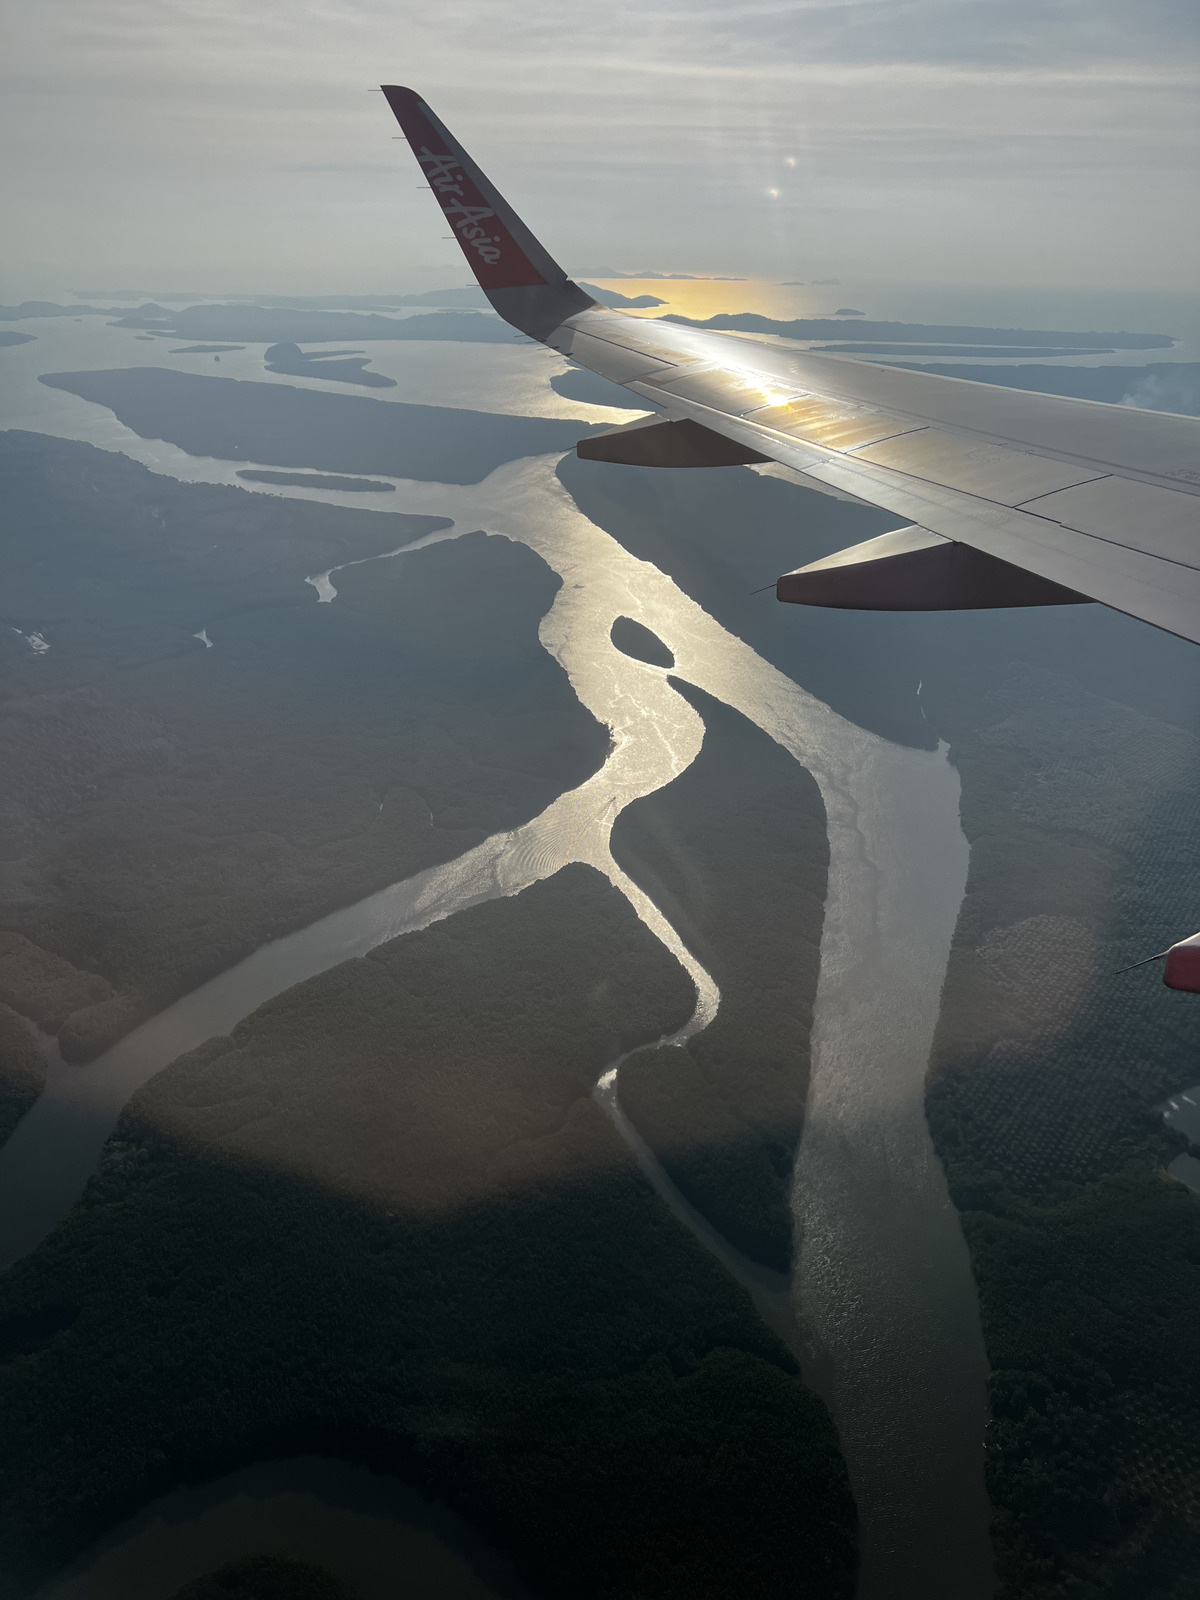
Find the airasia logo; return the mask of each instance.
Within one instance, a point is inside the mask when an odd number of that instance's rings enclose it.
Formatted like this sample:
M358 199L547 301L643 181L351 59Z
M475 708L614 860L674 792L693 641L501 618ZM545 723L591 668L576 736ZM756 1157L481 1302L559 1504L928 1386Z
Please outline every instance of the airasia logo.
M495 212L487 207L467 204L464 197L463 186L466 181L456 157L432 152L423 145L417 156L434 192L439 196L443 211L461 241L471 246L485 263L492 265L501 259L500 235L491 235L483 224L486 220L495 218Z

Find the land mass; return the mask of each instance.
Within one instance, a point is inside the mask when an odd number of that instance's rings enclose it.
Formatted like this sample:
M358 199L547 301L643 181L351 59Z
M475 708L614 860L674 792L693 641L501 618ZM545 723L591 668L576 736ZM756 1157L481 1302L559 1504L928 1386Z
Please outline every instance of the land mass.
M39 381L109 407L120 421L144 438L163 439L190 454L355 475L374 474L459 484L478 483L497 467L518 457L564 450L594 430L579 422L505 415L326 394L288 385L247 382L150 367L43 375Z
M57 1036L69 1057L90 1056L148 1015L270 940L528 819L600 766L609 735L579 704L563 671L538 643L537 627L560 582L525 546L477 534L341 573L337 603L318 606L303 575L389 551L448 524L445 519L345 510L216 486L182 484L88 445L9 431L0 436L0 481L8 510L1 634L0 769L8 846L0 871L0 924L44 954L4 968L20 986L0 998ZM58 959L78 976L67 1013L45 975ZM51 647L37 655L11 629L41 625ZM192 637L204 628L213 649Z
M343 492L394 492L396 485L371 479L345 477L337 475L313 472L276 472L268 470L243 469L237 472L237 477L246 481L283 486L315 488Z
M1195 651L1095 607L1075 618L1070 650L1028 649L1043 624L990 625L927 671L922 699L962 774L962 821L972 848L967 890L952 949L926 1099L930 1128L971 1252L991 1373L987 1474L1002 1595L1028 1600L1189 1594L1200 1557L1200 1405L1192 1355L1200 1310L1200 1201L1164 1170L1185 1145L1153 1109L1196 1078L1195 1015L1186 997L1165 991L1152 972L1112 974L1193 926L1200 890L1197 860L1200 672ZM1155 702L1154 687L1171 679L1172 700Z
M461 286L400 295L365 295L287 296L245 294L203 295L195 293L170 293L127 290L106 292L98 291L80 291L84 299L214 302L249 304L265 307L317 311L346 309L376 311L424 306L439 306L490 309L490 305L478 283ZM663 300L651 295L627 296L582 281L579 286L594 298L607 306L646 308L664 304Z
M314 1563L269 1555L246 1557L230 1562L176 1591L173 1600L356 1600L351 1590L326 1569Z
M699 757L667 787L627 805L612 829L612 850L619 865L647 892L721 990L717 1018L683 1045L643 1049L622 1064L618 1079L619 1102L686 1198L742 1253L785 1274L792 1263L791 1178L807 1094L810 1041L829 855L824 808L815 781L795 760L741 714L675 677L669 682L705 719L705 738Z
M633 619L622 616L614 620L610 633L614 646L628 656L659 667L670 668L675 664L674 655L653 631Z
M313 311L245 305L206 304L171 312L157 306L140 308L117 319L112 326L140 329L200 340L233 340L251 343L393 340L449 340L457 342L511 342L521 336L490 311L445 311L401 317L345 311Z
M4 1142L41 1093L45 1077L44 1061L28 1020L5 1003L0 1002L0 1145Z
M855 1516L830 1419L742 1292L662 1205L590 1092L613 1055L678 1027L695 1003L690 980L599 873L575 865L518 896L477 906L300 985L154 1078L132 1102L80 1207L1 1287L0 1549L9 1593L18 1597L169 1482L202 1482L241 1463L310 1451L360 1463L442 1498L512 1558L538 1595L768 1600L792 1593L849 1600L855 1579Z
M280 343L272 346L265 351L264 360L269 371L377 388L395 388L397 381L384 375L367 371L370 359L352 351L320 352L304 352L294 343Z

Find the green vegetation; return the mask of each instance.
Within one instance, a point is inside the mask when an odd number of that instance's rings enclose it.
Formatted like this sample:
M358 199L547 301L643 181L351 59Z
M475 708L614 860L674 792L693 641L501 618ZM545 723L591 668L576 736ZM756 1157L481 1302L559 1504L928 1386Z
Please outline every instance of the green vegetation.
M26 1021L7 1005L0 1003L0 1145L6 1140L13 1129L40 1094L44 1080L44 1063L36 1041Z
M261 1555L243 1558L226 1564L215 1571L187 1584L175 1594L174 1600L354 1600L351 1590L330 1572L315 1564L272 1555Z
M807 1095L810 1031L818 968L828 857L824 810L816 784L795 760L739 713L674 678L670 682L704 716L706 731L701 755L674 783L627 806L612 830L615 859L658 905L722 992L717 1019L684 1044L641 1051L622 1064L617 1085L622 1106L685 1196L743 1253L787 1273L793 1256L790 1181Z
M614 620L610 633L611 640L615 647L631 657L655 666L670 668L675 664L674 656L670 650L650 629L630 618L622 616Z
M339 573L337 602L319 606L303 575L390 550L447 524L442 519L340 510L220 487L181 484L88 445L11 432L0 435L6 586L0 609L0 779L4 792L8 859L0 893L0 927L22 937L8 947L0 999L59 1034L65 1055L90 1056L144 1017L270 940L527 820L601 764L608 740L536 637L559 580L525 547L479 534ZM13 629L42 629L50 648L37 655ZM205 627L213 649L192 637Z
M273 344L265 353L264 360L269 371L378 388L396 388L395 380L384 375L368 371L369 359L353 351L329 351L303 352L295 342Z
M963 774L963 823L973 846L968 887L952 954L927 1099L930 1125L971 1250L992 1374L987 1471L1003 1600L1183 1600L1194 1593L1200 1549L1200 1396L1195 1379L1195 1338L1200 1319L1200 1201L1163 1170L1184 1143L1153 1111L1155 1104L1198 1078L1193 1001L1163 989L1154 968L1116 978L1115 970L1194 927L1200 891L1196 664L1158 636L1124 645L1128 623L1093 612L1077 625L1092 632L1075 676L1005 660L988 647L935 668L925 681L925 702ZM1092 690L1120 662L1127 697L1181 712L1178 725Z
M315 468L354 475L375 474L448 483L478 483L501 464L517 458L568 449L593 430L578 422L506 415L329 394L284 384L263 384L190 374L163 368L124 369L43 375L40 381L110 408L120 421L144 438L165 440L193 455L301 468Z
M14 1596L171 1483L207 1481L245 1462L313 1452L360 1463L441 1497L513 1557L540 1594L589 1600L850 1597L855 1572L854 1513L830 1421L746 1297L660 1203L589 1091L615 1054L679 1026L694 1005L691 983L608 883L577 865L514 898L485 903L299 986L160 1074L133 1101L80 1208L3 1282L0 1323L11 1358L0 1367L0 1550Z
M267 470L244 469L237 472L237 477L245 481L284 486L319 488L343 492L375 492L392 493L396 490L393 484L372 479L353 478L330 474L311 472L278 472Z
M116 994L111 984L93 973L82 972L60 957L33 944L18 932L0 932L0 1003L15 1007L45 1033L57 1033L69 1016L78 1010L112 1000Z
M1195 649L1095 607L896 618L802 611L738 597L778 572L875 532L869 514L736 469L737 493L721 486L725 474L650 473L567 460L559 471L584 510L636 553L668 571L717 618L846 716L916 743L947 737L963 778L963 822L972 846L969 886L952 955L928 1098L929 1122L971 1250L993 1378L987 1474L1004 1600L1182 1600L1200 1562L1200 1407L1194 1377L1195 1328L1200 1325L1200 1200L1164 1175L1182 1142L1152 1110L1167 1095L1198 1081L1194 1002L1163 990L1154 968L1115 979L1115 970L1196 927L1200 676ZM919 704L929 721L920 737L909 720ZM760 603L778 622L751 614Z

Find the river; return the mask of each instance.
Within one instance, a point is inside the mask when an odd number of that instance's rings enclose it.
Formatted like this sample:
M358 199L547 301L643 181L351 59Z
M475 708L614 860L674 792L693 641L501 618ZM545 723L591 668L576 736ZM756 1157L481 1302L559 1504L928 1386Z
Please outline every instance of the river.
M530 458L505 465L476 487L396 480L388 509L450 517L454 525L421 543L482 529L529 545L563 580L540 629L542 644L564 667L579 698L613 733L605 767L526 825L269 945L175 1004L84 1069L53 1064L45 1093L0 1153L0 1249L9 1261L33 1247L78 1198L122 1106L137 1087L182 1051L228 1029L271 996L341 960L491 896L513 893L577 859L603 871L693 975L699 996L695 1027L712 1017L720 996L655 907L617 868L608 849L611 826L624 804L667 783L693 760L704 732L699 717L668 685L665 672L622 655L608 638L614 617L626 614L653 630L675 655L675 672L742 712L813 772L827 808L831 857L807 1120L797 1163L794 1199L801 1248L789 1287L742 1280L801 1354L806 1378L825 1398L837 1424L859 1510L862 1544L859 1600L983 1600L994 1588L983 1483L986 1366L968 1254L925 1126L923 1084L949 946L965 882L967 849L958 821L958 779L945 754L900 748L842 719L726 631L652 565L639 561L580 513L555 477L554 458ZM353 493L244 484L230 462L194 458L170 445L139 439L102 408L35 383L37 372L146 360L202 371L202 357L165 358L163 345L130 347L117 330L39 323L39 346L20 346L3 422L119 450L168 476L365 508ZM503 350L503 372L529 361L519 392L527 411L592 419L598 409L561 401L545 380L560 364L541 350ZM422 391L393 394L441 404L437 364L422 352ZM335 572L295 575L315 588L314 603L336 603ZM248 352L220 375L264 377L256 353ZM494 348L466 346L445 359L454 383L463 357ZM654 1177L677 1213L664 1175Z

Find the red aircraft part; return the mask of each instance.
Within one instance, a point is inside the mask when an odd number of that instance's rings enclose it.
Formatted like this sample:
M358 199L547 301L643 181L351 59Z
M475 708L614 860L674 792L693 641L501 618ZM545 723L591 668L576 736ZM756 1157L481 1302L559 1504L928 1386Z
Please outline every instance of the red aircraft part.
M1171 988L1200 994L1200 932L1171 946L1167 952L1163 976L1164 983Z

